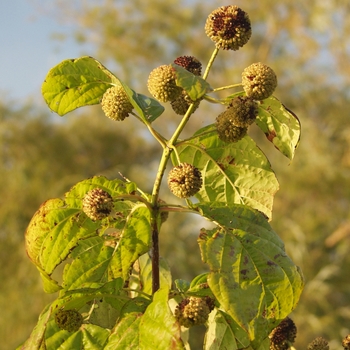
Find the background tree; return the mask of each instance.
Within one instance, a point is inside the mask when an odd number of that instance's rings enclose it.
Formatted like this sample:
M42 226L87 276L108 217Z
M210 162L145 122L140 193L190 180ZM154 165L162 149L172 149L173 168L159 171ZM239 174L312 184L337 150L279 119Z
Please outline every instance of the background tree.
M235 3L249 13L253 26L253 38L236 57L223 53L219 55L216 76L224 78L229 75L237 78L244 67L252 62L261 61L269 64L279 76L279 86L275 94L300 117L303 128L302 142L295 158L286 170L285 161L266 143L264 150L272 161L283 190L276 195L272 225L285 241L287 252L302 269L306 278L306 285L300 302L292 317L299 329L295 348L304 348L315 336L322 335L331 341L331 347L339 349L341 337L350 332L348 327L350 316L348 305L350 290L346 273L350 263L348 253L350 247L349 186L350 161L349 114L345 107L349 104L349 23L344 19L350 6L347 1L310 2L268 1L256 4L239 1ZM74 113L64 122L51 117L34 106L25 106L16 110L9 107L12 103L4 101L1 107L1 155L3 162L1 187L3 207L0 214L1 264L7 268L1 271L3 294L0 298L1 306L6 319L2 318L1 327L4 349L13 348L27 337L42 307L51 297L43 295L35 269L24 255L23 232L35 210L45 199L62 195L75 182L95 174L113 177L120 171L132 177L133 172L144 171L146 181L153 176L152 160L157 159L159 149L140 134L136 123L132 135L123 132L123 126L101 119L98 108ZM75 34L78 41L93 43L96 51L87 53L106 63L124 80L147 95L146 82L150 70L160 64L169 63L179 55L190 54L205 62L210 42L202 39L205 19L208 13L222 3L218 1L207 3L196 1L180 2L155 0L151 2L135 1L75 1L69 2L57 1L52 5L56 16L75 23L77 30ZM179 262L191 258L191 250L198 249L196 239L198 232L193 228L192 217L185 222L170 221L164 231L170 233L163 239L162 254L169 255L173 240L182 241L184 246L170 255L169 264L183 270ZM131 154L120 158L113 144L116 138L123 141ZM146 151L141 155L132 152L134 142L144 142ZM192 261L193 271L187 271L190 277L202 270L200 261ZM137 158L145 165L134 169L126 160ZM173 115L157 121L172 127ZM111 169L114 159L125 159L125 164L119 164L117 169ZM191 123L203 123L207 117L201 114ZM208 113L221 110L218 106L208 106ZM33 299L31 310L23 308L28 304L28 297ZM83 124L85 129L78 135L71 133L82 129Z

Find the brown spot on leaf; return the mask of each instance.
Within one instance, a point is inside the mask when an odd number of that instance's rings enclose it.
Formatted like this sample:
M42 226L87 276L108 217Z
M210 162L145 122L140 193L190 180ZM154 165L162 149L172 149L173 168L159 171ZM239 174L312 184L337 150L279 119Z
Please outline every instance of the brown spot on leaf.
M224 164L219 162L217 162L217 164L223 172L224 170L225 172L225 168L226 168Z
M244 257L243 265L247 265L249 262L249 260L247 256Z
M276 130L272 130L268 133L266 133L266 136L269 141L272 142L273 140L277 135L275 131Z

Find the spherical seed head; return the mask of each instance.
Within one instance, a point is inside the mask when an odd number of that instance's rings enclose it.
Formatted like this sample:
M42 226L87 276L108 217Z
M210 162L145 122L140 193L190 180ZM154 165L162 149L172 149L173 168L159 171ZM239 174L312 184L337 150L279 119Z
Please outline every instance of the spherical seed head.
M248 42L251 36L251 23L248 14L238 7L233 5L223 6L211 12L206 21L205 28L206 35L215 43L217 48L227 50L237 50Z
M221 113L216 119L216 129L218 133L219 138L223 141L229 143L236 142L242 139L247 133L247 126L240 127L235 125L233 120L231 110L227 109L227 110Z
M328 341L322 337L317 337L308 345L307 350L329 350L329 348Z
M196 325L200 325L205 324L211 311L213 310L214 306L209 297L202 298L198 297L188 297L190 298L183 299L180 304L176 306L175 312L175 316L179 323L183 326L188 328Z
M291 344L293 344L295 340L297 332L297 329L293 321L287 316L269 335L270 341L270 350L286 350L290 349Z
M96 189L91 190L84 196L83 201L83 206L82 208L85 214L93 221L100 220L107 217L111 213L113 206L113 199L109 193L99 188L94 188Z
M78 311L74 310L59 310L55 315L55 321L59 328L65 330L69 332L75 332L79 329L83 322L83 318L81 314Z
M175 71L171 65L163 65L154 69L150 74L148 80L148 89L152 96L159 100L163 102L172 101L176 99L182 92L182 88L176 85L176 76Z
M255 63L244 69L242 76L242 82L243 88L247 96L253 99L258 100L262 100L267 98L272 95L274 91L277 86L277 78L275 72L269 67L264 64L259 62L260 63Z
M348 334L342 341L342 345L344 349L345 350L350 350L350 334Z
M168 185L171 192L176 196L180 198L187 198L192 196L196 194L200 189L202 185L202 179L200 171L192 165L187 163L182 163L175 167L169 172L168 177Z
M174 63L184 68L195 75L200 76L201 74L202 65L200 61L194 57L192 56L180 56L174 60Z
M183 90L179 97L178 97L173 101L171 101L171 106L175 113L179 115L185 115L190 105L190 104L194 103L194 107L193 112L198 108L200 103L200 99L196 101L192 101L188 94L187 94L185 90Z
M134 109L125 91L121 86L114 86L106 90L101 101L101 105L105 115L111 119L118 121L121 121L128 117L130 112Z
M240 96L233 99L229 105L228 109L232 114L232 118L234 125L242 127L247 127L252 124L255 120L258 113L258 103L249 97Z

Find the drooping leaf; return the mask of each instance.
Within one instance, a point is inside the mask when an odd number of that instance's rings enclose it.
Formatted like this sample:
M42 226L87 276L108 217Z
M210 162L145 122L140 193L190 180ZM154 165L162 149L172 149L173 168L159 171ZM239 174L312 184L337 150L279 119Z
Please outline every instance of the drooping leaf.
M271 330L295 308L303 288L303 278L299 269L286 254L283 242L272 229L262 214L246 206L238 205L232 205L226 206L221 203L206 203L197 206L203 216L218 224L218 228L208 231L203 231L200 236L199 243L203 261L209 265L211 271L208 277L208 284L221 306L242 328L246 330L252 342L252 347L256 349L260 342L266 338Z
M263 212L271 219L272 213L273 198L279 187L278 182L268 160L261 150L257 147L254 141L248 135L238 142L232 143L226 143L220 140L214 126L210 125L198 131L192 138L179 142L176 147L179 160L173 155L173 163L186 162L195 166L201 171L203 179L203 184L201 189L195 196L201 202L212 202L216 201L231 204L241 204L248 205Z
M172 67L175 69L176 75L176 84L184 89L192 100L195 101L199 99L204 96L208 92L212 90L209 83L199 76L197 76L178 65L172 63Z
M284 155L291 160L293 159L295 151L299 143L301 130L300 122L295 114L289 110L275 97L272 96L260 102L259 107L259 112L256 121L256 123L264 133L269 141Z
M180 327L170 309L168 303L168 295L169 291L167 287L158 290L153 296L153 301L147 308L140 322L139 333L140 340L139 349L145 350L152 349L164 350L179 349L183 350L184 346L181 337Z

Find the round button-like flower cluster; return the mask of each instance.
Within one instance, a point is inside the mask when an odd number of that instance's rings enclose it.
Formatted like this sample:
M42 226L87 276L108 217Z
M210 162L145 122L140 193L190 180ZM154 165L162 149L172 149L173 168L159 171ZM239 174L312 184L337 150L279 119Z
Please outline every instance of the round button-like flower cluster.
M175 167L169 172L168 177L168 185L171 192L176 196L180 198L187 198L192 196L196 194L200 189L202 185L202 181L201 172L197 168L190 164L186 163L182 163Z
M99 188L94 189L87 192L83 199L83 204L82 208L85 214L93 221L100 220L109 216L113 208L113 199L109 193Z
M243 96L240 96L233 99L226 110L231 114L233 124L237 126L243 127L247 127L251 125L255 121L258 114L258 103L251 98Z
M317 337L308 345L307 350L329 350L329 345L327 340L322 337Z
M183 326L187 328L197 325L205 324L211 311L214 309L214 303L212 299L208 297L201 298L199 297L190 297L182 300L175 310L175 316L179 323Z
M174 63L184 68L195 75L199 76L201 75L202 65L200 61L194 57L192 56L179 56L181 57L177 57L174 61Z
M350 350L350 334L347 335L347 337L346 335L342 341L342 345L344 349L345 350Z
M294 342L297 334L297 329L293 321L287 316L277 327L273 329L269 336L270 340L270 350L288 350Z
M271 68L266 65L262 63L258 62L253 64L246 68L244 70L242 74L242 82L243 88L247 96L253 99L258 100L262 100L270 97L273 93L277 86L277 77L275 73Z
M227 6L223 6L211 12L206 21L205 28L206 35L215 43L217 48L227 50L237 50L248 42L251 36L251 23L248 14L238 7L234 5Z
M159 101L166 102L175 100L182 92L182 88L176 85L176 75L174 70L171 65L162 65L152 70L149 76L148 81L148 89L152 96L159 100Z
M198 108L200 103L200 99L196 101L192 101L192 100L186 92L187 91L183 90L179 97L178 97L173 101L171 101L171 106L175 113L179 115L185 115L190 105L190 104L194 103L194 107L193 112Z
M232 100L226 110L220 114L216 119L216 128L220 139L225 142L236 142L242 139L247 133L248 128L255 120L258 114L258 103L252 99L248 97L244 96L238 96Z
M122 86L114 86L106 90L101 101L101 105L104 112L106 116L113 120L120 121L124 120L132 112L133 108L132 104L130 103L129 99Z
M83 323L83 318L81 314L78 311L74 310L59 310L55 315L55 321L58 327L69 332L76 332L80 327Z
M200 99L194 102L189 96L185 90L182 90L182 93L175 100L171 101L171 106L175 113L179 115L185 115L190 105L190 104L194 103L194 107L193 112L198 108L200 103ZM199 60L192 56L180 56L174 60L174 63L184 68L188 71L195 75L200 76L201 74L202 65Z

